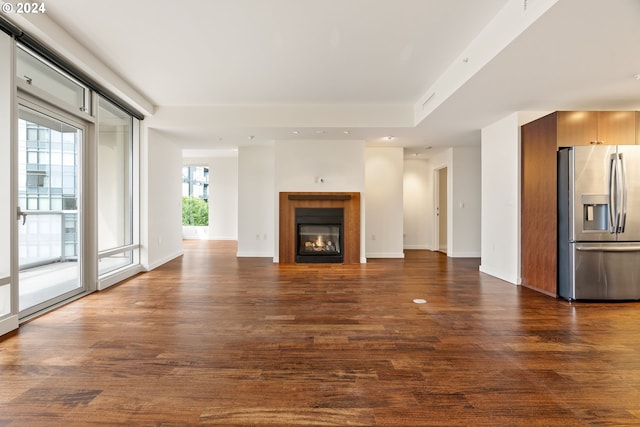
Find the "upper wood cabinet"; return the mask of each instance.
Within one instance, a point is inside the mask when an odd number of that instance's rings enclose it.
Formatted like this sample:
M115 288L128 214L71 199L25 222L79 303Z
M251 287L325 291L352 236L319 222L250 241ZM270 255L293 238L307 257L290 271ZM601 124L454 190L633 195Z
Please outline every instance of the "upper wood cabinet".
M597 144L620 145L636 144L638 133L636 126L636 119L637 113L633 111L558 111L558 136L557 143L559 147Z

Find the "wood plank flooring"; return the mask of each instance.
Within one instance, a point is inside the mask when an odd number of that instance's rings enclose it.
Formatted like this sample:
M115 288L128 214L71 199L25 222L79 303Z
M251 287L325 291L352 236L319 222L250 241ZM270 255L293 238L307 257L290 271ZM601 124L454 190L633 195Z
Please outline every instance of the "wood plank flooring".
M15 334L0 338L0 426L178 425L441 426L513 426L640 425L640 303L569 303L503 282L478 271L478 259L447 259L443 254L408 250L405 260L372 260L364 265L277 265L266 259L235 257L235 242L185 241L185 256L101 293L95 293L27 323ZM413 304L414 298L426 298L427 304Z

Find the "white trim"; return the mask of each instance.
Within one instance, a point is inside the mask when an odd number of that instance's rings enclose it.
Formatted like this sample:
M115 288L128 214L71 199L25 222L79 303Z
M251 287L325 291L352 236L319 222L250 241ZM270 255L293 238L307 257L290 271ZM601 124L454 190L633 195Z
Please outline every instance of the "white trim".
M422 245L405 245L404 244L403 249L410 250L432 250L432 249L429 245L425 244L420 244Z
M19 325L18 315L12 315L2 319L0 319L0 336L8 333L14 330L18 329Z
M380 252L376 253L367 253L366 258L404 258L404 253L402 252L399 253L395 252Z
M243 252L238 251L236 255L238 257L259 257L274 258L274 262L277 262L273 256L272 252L261 252L241 251Z
M98 259L109 257L113 255L118 254L125 252L132 252L138 249L139 249L140 245L136 244L132 244L130 245L122 246L116 248L98 252Z
M447 255L453 258L480 258L481 256L481 252L451 252L453 253Z
M183 255L183 251L181 250L179 251L154 262L154 263L147 266L143 266L144 271L150 271L155 269L166 263Z
M133 276L139 273L144 271L141 265L137 264L139 265L130 266L105 275L98 280L98 290L104 290Z

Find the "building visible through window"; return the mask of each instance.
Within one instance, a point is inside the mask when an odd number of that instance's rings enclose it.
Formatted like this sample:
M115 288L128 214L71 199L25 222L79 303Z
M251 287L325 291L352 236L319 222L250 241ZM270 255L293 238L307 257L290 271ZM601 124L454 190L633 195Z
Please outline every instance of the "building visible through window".
M182 170L183 177L182 206L182 211L183 225L204 226L208 226L209 205L208 207L209 191L208 186L209 170L207 167L197 166L185 166Z

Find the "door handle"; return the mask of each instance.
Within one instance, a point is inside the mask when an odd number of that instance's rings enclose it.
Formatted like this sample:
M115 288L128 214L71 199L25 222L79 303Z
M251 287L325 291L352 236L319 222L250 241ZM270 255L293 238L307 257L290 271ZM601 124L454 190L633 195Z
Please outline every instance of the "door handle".
M28 215L26 212L22 211L20 207L18 207L17 210L17 218L19 221L21 217L22 219L22 225L25 225L27 216Z
M626 174L625 169L624 156L622 152L618 155L619 157L620 172L621 180L621 216L622 216L621 221L619 232L624 234L626 223L627 199Z
M617 153L615 153L610 155L609 166L608 188L609 208L610 230L611 235L617 233L619 224L618 187L618 164Z

